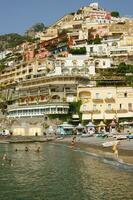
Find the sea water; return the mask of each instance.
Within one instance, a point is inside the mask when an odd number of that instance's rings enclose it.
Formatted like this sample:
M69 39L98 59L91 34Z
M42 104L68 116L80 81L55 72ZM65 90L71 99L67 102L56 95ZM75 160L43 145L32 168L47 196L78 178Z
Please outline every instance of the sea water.
M0 200L133 200L133 170L126 170L126 168L119 167L119 165L112 165L112 160L111 162L105 159L101 160L95 155L88 154L87 152L80 151L80 149L69 148L64 145L58 145L50 143L45 143L41 144L37 143L35 144L0 144ZM11 163L2 160L2 157L5 152L7 154L8 158L12 160ZM35 152L39 145L41 149L39 153ZM29 149L29 152L25 152L26 145ZM14 151L17 147L18 151Z

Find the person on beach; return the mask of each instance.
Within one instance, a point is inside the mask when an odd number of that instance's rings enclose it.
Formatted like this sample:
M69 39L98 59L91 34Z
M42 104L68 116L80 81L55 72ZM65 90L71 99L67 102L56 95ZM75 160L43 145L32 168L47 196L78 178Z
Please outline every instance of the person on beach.
M130 142L130 138L131 132L130 131L126 131L128 132L128 138Z
M76 137L75 135L72 139L72 140L71 144L74 145L75 145L76 141Z
M113 152L115 157L118 158L118 143L114 143L112 147Z

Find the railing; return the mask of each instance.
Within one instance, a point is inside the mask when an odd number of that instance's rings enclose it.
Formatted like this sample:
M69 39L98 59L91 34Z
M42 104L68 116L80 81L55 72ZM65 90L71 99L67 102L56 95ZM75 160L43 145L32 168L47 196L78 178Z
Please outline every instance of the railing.
M107 103L115 103L115 99L113 98L106 98L105 101Z
M15 110L23 108L32 108L41 107L39 108L43 107L44 108L50 106L69 106L69 103L65 102L46 102L43 104L38 104L30 105L25 103L25 104L20 106L18 103L13 105L9 105L8 108L8 110L15 109Z
M66 93L76 93L76 89L66 89Z
M100 114L102 112L99 110L92 110L87 112L89 113L87 114Z
M128 110L126 109L121 109L116 111L118 112L116 113L128 113Z
M93 99L93 102L96 103L103 103L103 99L97 98L98 99Z
M110 114L116 114L116 110L112 109L110 110L105 110L105 113Z

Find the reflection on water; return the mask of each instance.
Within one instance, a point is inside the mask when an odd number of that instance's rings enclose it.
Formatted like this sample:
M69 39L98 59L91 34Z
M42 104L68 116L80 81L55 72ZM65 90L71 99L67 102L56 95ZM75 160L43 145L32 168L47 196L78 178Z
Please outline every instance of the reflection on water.
M14 144L12 145L0 145L0 158L6 150L8 157L13 160L13 166L10 166L7 162L3 167L1 159L0 161L0 200L133 200L133 194L132 187L133 183L132 172L125 171L118 168L114 168L107 164L103 163L96 159L82 152L75 151L71 149L64 146L51 144L32 144L28 145L30 152L24 152L25 145ZM38 145L42 148L40 153L34 152ZM14 152L15 148L19 148L19 152Z

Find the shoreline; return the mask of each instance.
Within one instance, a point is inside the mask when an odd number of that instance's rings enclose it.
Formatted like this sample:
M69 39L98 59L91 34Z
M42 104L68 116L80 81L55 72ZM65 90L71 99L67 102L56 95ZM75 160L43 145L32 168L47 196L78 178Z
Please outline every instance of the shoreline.
M112 148L113 147L104 147L103 148L102 143L108 141L106 140L100 140L101 141L97 143L96 140L99 140L98 138L80 138L80 140L78 137L75 145L71 145L72 137L68 137L70 138L65 138L61 140L55 140L52 142L59 144L64 144L69 146L67 147L70 147L74 149L78 149L86 151L86 152L98 155L100 157L105 158L112 159L116 161L116 160L121 160L126 164L133 165L133 140L128 143L130 143L130 147L128 149L128 145L122 145L126 142L124 141L120 141L120 145L118 146L118 150L119 154L118 159L116 159L113 153ZM128 142L127 140L126 143ZM89 141L90 140L92 141Z
M14 136L10 137L0 137L0 144L6 144L21 143L30 143L41 142L41 143L45 142L49 142L54 140L54 137L49 137L35 136L25 136L27 137L23 136L19 136L15 137L17 136Z
M58 139L54 137L48 137L36 136L38 137L32 136L27 137L23 136L21 136L13 137L15 136L7 138L1 137L0 138L0 144L13 144L18 143L22 144L27 143L34 143L38 142L43 143L51 142L57 144L64 144L76 150L76 149L85 151L89 153L97 155L102 158L106 158L116 160L120 159L121 160L125 163L128 164L133 165L133 140L127 141L129 140L120 140L120 144L118 146L118 155L119 155L118 159L116 159L113 153L112 148L113 147L104 147L103 148L102 143L110 141L115 141L117 140L112 138L104 139L94 137L82 138L78 136L77 136L76 140L76 144L74 145L71 144L72 140L72 136L61 138L63 139Z

